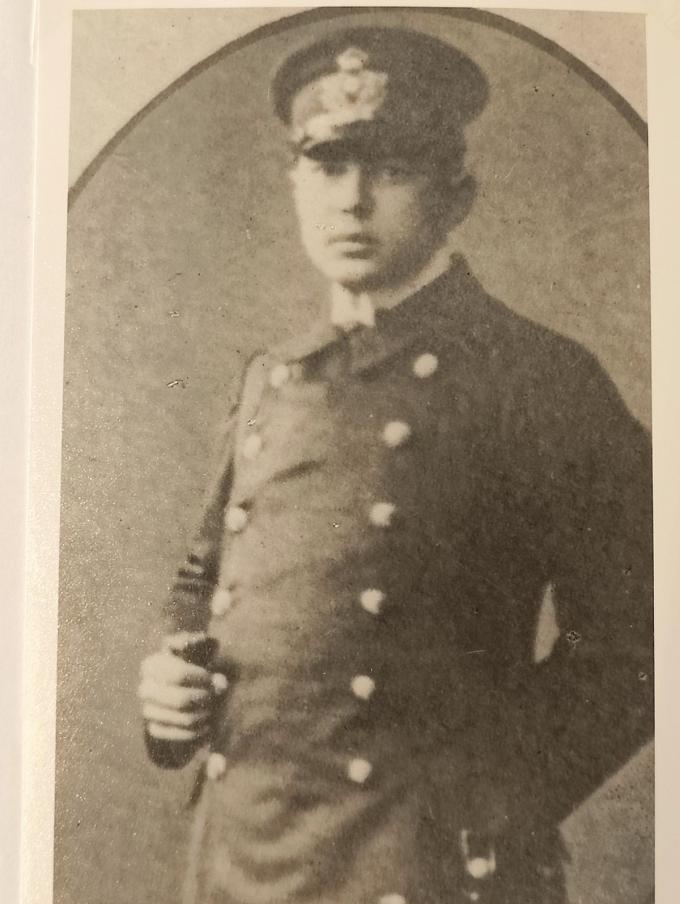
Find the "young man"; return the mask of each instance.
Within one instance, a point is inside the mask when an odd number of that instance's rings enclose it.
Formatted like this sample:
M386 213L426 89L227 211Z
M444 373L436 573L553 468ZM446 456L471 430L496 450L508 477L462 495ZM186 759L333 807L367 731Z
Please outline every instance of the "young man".
M461 258L444 252L447 235L469 210L474 186L464 167L464 127L486 103L487 83L477 66L449 45L409 31L363 28L338 33L290 57L272 86L276 111L288 130L296 157L290 177L304 246L312 262L331 282L330 300L316 329L250 361L234 408L220 470L198 534L170 600L171 631L164 649L145 660L140 689L150 754L160 765L181 766L201 750L197 812L185 901L200 904L456 904L467 901L546 904L564 899L558 823L651 733L651 527L649 442L594 359L579 347L519 317L485 294ZM547 587L552 589L561 633L550 657L534 661L536 619Z

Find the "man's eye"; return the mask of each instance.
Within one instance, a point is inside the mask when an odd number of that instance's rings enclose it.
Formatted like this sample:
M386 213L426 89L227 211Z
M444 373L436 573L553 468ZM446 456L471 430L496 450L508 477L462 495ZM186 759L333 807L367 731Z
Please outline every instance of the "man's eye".
M324 163L324 171L327 175L332 176L342 175L347 170L347 164L342 161L328 161Z
M413 177L414 173L414 167L406 161L395 160L386 162L381 166L380 171L381 175L385 178L396 181L401 180L405 180Z
M328 159L322 159L313 161L313 171L321 173L326 176L332 177L341 175L345 172L347 165L345 161Z

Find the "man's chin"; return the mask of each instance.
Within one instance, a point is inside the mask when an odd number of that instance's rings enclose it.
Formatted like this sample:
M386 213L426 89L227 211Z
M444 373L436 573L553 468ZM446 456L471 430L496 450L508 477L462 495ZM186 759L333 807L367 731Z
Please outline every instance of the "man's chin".
M357 258L319 262L315 262L321 273L332 282L337 284L354 293L375 291L386 288L399 281L400 274L393 271L397 268L388 268L372 259L363 259Z
M396 264L392 266L379 265L375 260L361 259L346 260L317 263L318 268L322 274L331 281L354 293L384 290L397 286L416 272L421 267L412 260L402 259Z
M350 266L352 267L341 266L327 267L321 272L331 281L342 286L347 289L354 292L366 291L375 287L381 283L381 277L374 267L368 265L364 266Z

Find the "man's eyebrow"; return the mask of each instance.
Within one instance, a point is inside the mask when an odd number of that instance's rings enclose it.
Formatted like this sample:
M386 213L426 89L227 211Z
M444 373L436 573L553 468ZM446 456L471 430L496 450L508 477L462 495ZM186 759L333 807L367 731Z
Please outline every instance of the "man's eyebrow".
M310 159L322 163L327 162L331 163L346 162L362 159L362 155L360 149L353 147L347 143L330 143L321 150L309 152L303 155Z

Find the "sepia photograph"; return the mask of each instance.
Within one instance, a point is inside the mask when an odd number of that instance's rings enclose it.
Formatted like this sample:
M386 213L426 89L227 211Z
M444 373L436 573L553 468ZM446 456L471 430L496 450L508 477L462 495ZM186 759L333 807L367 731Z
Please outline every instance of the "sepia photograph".
M413 7L75 10L71 22L69 178L63 358L53 887L55 904L650 904L654 901L654 646L649 171L644 14Z

